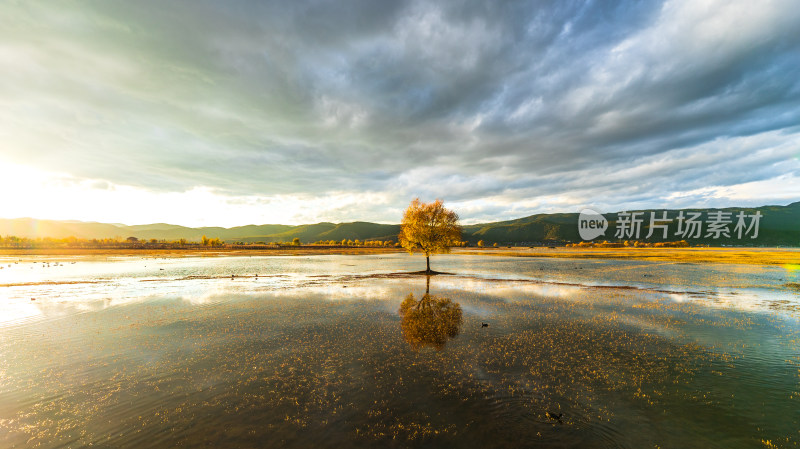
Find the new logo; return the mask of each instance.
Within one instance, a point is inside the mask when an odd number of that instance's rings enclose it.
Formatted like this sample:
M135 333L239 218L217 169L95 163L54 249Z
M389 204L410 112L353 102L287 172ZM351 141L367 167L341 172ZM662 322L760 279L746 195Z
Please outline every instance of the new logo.
M591 240L603 235L604 235L608 227L608 222L602 214L591 209L584 209L579 213L578 228L580 237L584 240Z

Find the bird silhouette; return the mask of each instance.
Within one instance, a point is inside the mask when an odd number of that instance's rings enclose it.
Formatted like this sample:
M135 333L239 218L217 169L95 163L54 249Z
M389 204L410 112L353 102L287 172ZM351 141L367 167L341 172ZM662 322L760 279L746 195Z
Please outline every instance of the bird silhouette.
M557 420L557 421L561 422L561 418L563 417L563 413L556 414L548 411L547 414L548 417L553 420Z
M490 325L487 323L482 323L481 325L482 329L483 327L487 327Z

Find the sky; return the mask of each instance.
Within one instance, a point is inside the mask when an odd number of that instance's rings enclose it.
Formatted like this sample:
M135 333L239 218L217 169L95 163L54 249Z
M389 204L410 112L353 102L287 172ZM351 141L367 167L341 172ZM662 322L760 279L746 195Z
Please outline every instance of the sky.
M68 1L0 2L0 218L26 217L134 224L161 222L192 226L365 221L397 223L413 197L429 202L439 197L468 224L518 218L536 213L575 212L587 207L603 212L642 208L722 207L785 204L800 200L800 16L796 0L578 1L223 1Z

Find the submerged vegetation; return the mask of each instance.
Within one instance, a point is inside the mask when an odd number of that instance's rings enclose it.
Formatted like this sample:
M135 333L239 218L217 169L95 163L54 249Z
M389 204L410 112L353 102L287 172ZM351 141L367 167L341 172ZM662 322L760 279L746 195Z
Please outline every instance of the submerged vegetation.
M754 306L737 288L767 288L773 296L785 282L798 282L792 267L761 267L755 272L731 266L702 266L676 272L670 264L609 261L492 260L493 271L430 278L437 296L429 295L422 276L384 276L414 259L398 253L397 258L351 257L332 265L328 259L286 258L172 258L168 260L117 259L112 262L90 262L97 284L6 286L11 305L43 312L0 330L0 351L6 358L0 402L0 447L110 446L117 447L161 446L400 447L757 447L763 439L780 448L800 445L797 409L800 398L797 309ZM42 261L33 257L0 272L11 279L23 274L40 279L72 279L69 269L83 272L82 264L32 269ZM448 272L473 271L482 259L466 257L441 260ZM672 285L638 289L645 273ZM619 285L594 287L577 283L601 276ZM774 307L792 299L794 291L772 300ZM256 267L263 270L258 278L241 276ZM528 279L542 267L542 282ZM148 265L143 277L130 268ZM369 269L379 274L353 276Z

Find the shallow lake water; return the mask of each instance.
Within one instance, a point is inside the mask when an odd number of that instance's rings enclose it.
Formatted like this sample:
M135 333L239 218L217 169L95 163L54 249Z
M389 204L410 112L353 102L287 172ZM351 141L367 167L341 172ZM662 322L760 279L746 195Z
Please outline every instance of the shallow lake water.
M146 447L151 446L266 447L451 447L711 448L798 447L800 441L800 272L797 267L449 255L433 256L432 267L447 274L427 277L404 274L425 267L422 256L388 254L353 256L207 257L52 257L0 258L0 447Z

